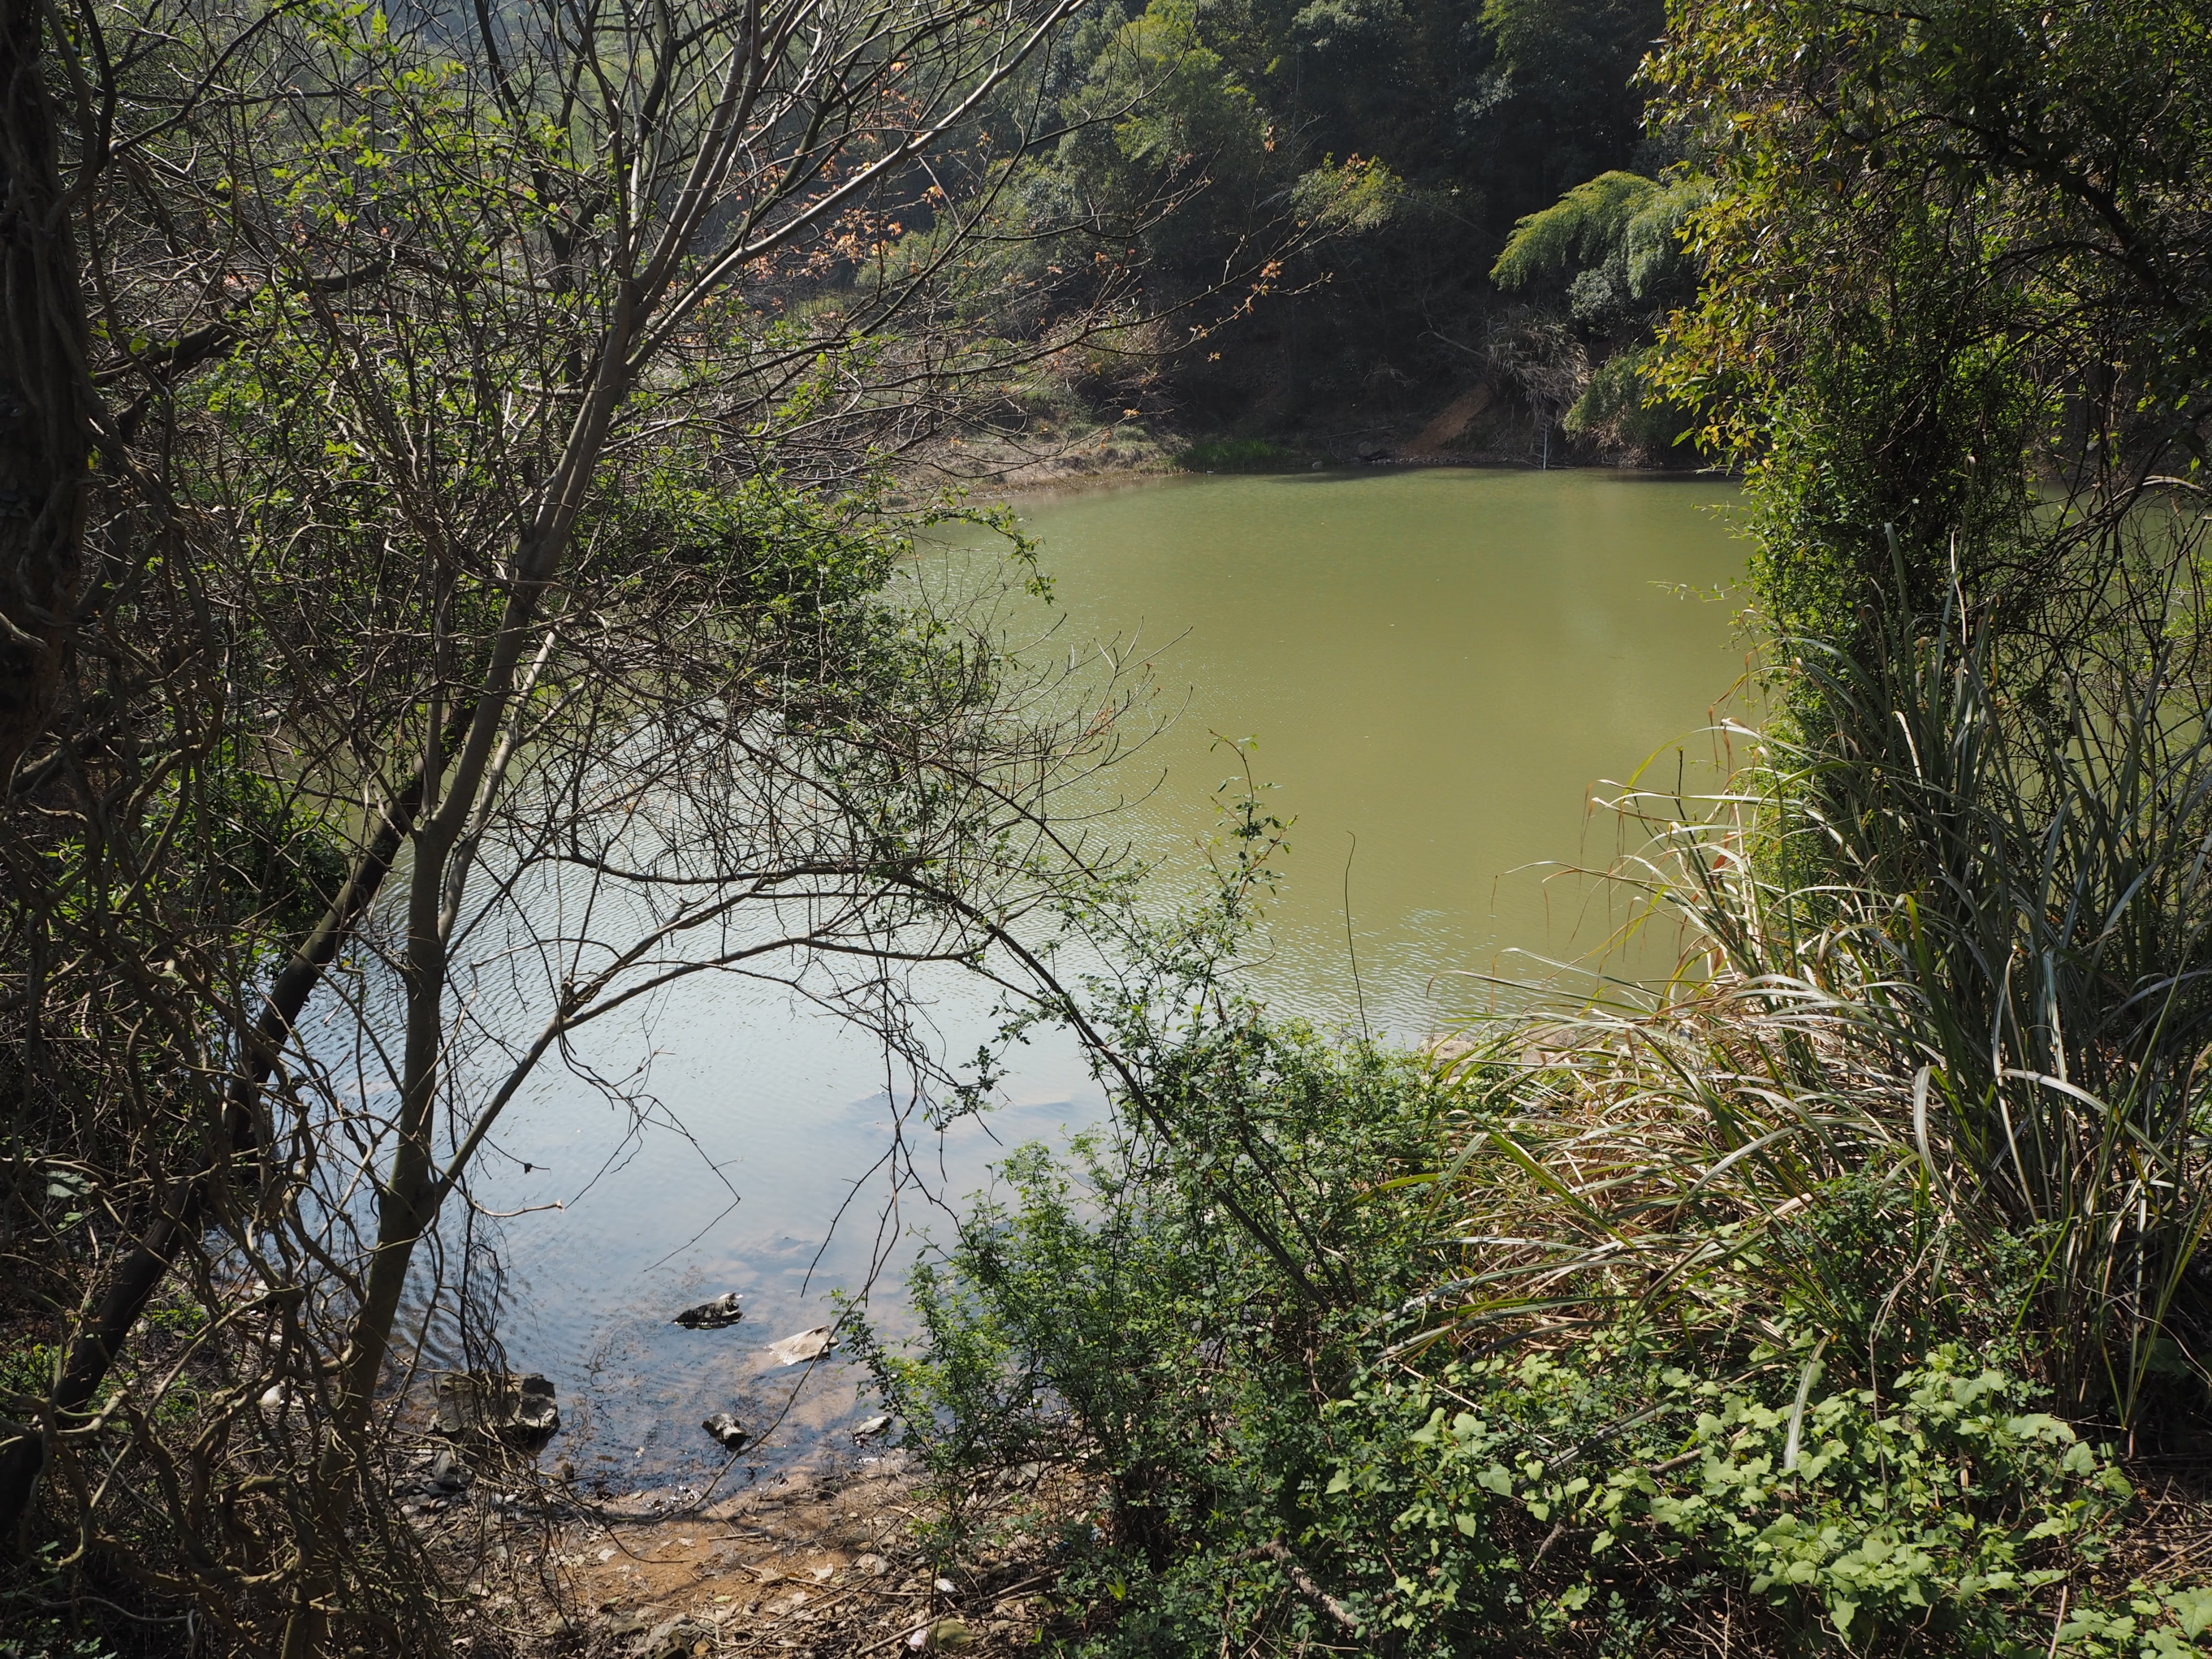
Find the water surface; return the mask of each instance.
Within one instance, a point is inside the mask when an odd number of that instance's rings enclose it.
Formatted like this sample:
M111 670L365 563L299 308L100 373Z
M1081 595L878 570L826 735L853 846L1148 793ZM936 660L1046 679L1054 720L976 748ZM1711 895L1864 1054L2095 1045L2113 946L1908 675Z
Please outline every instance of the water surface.
M1152 690L1139 717L1175 719L1116 774L1120 832L1163 864L1163 892L1188 883L1217 825L1217 785L1246 773L1291 827L1255 990L1280 1008L1414 1040L1485 1001L1484 971L1522 979L1603 939L1618 912L1557 868L1613 859L1615 821L1587 805L1601 783L1710 752L1697 733L1741 672L1723 589L1741 557L1717 511L1731 495L1723 485L1602 474L1443 471L1190 479L1017 504L1056 582L1056 605L1013 614L1054 659L1148 659ZM843 1441L854 1397L848 1369L821 1366L793 1393L794 1373L763 1370L766 1342L836 1317L830 1294L902 1274L924 1231L981 1185L1002 1146L1096 1121L1104 1102L1071 1044L1044 1035L1018 1052L1001 1111L943 1138L901 1118L907 1081L848 1031L777 994L726 981L690 981L592 1058L614 1074L645 1063L654 1108L640 1127L563 1073L549 1074L507 1122L483 1200L511 1218L490 1224L506 1269L500 1326L513 1362L556 1381L568 1425L553 1453L616 1492L710 1476L724 1461L697 1425L714 1410L782 1427L727 1480ZM969 1052L988 1027L986 1003L947 977L928 987L948 1051ZM747 1320L732 1331L692 1334L665 1324L673 1310L727 1287L745 1296ZM951 546L924 554L920 580L972 571L975 555ZM892 1169L913 1178L892 1200Z
M1741 553L1720 513L1735 492L1723 483L1601 472L1434 470L1196 479L1026 505L1024 528L1042 537L1071 644L1156 655L1154 706L1180 715L1121 779L1140 842L1183 865L1218 822L1215 787L1248 768L1271 811L1291 821L1283 886L1268 928L1274 957L1256 977L1272 1002L1329 1020L1354 1006L1354 959L1370 1019L1414 1039L1480 1001L1468 970L1524 979L1600 945L1622 919L1622 905L1567 870L1613 863L1624 842L1618 817L1590 807L1632 778L1672 784L1678 763L1709 760L1712 742L1698 734L1742 672L1731 627ZM1346 941L1346 875L1355 949Z

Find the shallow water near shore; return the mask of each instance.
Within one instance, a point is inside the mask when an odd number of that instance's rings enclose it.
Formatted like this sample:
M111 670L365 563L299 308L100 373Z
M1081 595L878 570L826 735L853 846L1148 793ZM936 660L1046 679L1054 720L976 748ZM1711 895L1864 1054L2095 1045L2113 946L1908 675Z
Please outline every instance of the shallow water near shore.
M1624 844L1613 815L1589 805L1641 769L1670 786L1714 753L1702 730L1743 672L1726 596L1741 561L1720 513L1735 492L1710 481L1444 470L1186 479L1015 504L1055 584L1054 603L1011 613L1039 658L1147 665L1149 689L1133 720L1162 728L1099 787L1127 803L1113 829L1158 867L1162 895L1189 890L1217 834L1220 784L1249 777L1287 828L1280 887L1249 979L1255 995L1318 1024L1415 1042L1506 1000L1483 975L1527 982L1600 945L1625 915L1620 899L1559 866L1608 865ZM480 1186L478 1232L500 1259L497 1328L511 1363L555 1380L565 1425L545 1457L613 1493L722 1479L721 1489L851 1443L853 1367L769 1369L767 1343L839 1316L832 1293L862 1294L891 1331L902 1328L896 1291L925 1231L942 1236L1006 1147L1096 1123L1106 1103L1072 1042L1044 1032L1015 1052L999 1111L939 1135L907 1111L910 1083L850 1029L780 991L727 978L686 981L626 1030L598 1037L592 1060L617 1075L641 1065L653 1109L635 1122L567 1073L551 1069L511 1112ZM970 1053L992 1024L989 1000L944 973L921 981L945 1053ZM744 1322L712 1333L671 1327L676 1310L727 1289L744 1297ZM921 549L913 574L926 584L972 577L973 544ZM732 1468L699 1423L726 1409L764 1437ZM1616 964L1635 973L1666 955L1658 941Z

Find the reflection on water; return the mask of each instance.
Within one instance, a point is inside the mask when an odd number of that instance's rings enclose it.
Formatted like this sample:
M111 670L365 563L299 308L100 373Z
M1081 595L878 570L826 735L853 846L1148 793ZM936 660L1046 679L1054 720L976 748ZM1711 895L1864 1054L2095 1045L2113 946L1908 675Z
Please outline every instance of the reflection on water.
M1079 658L1103 647L1154 655L1152 707L1180 716L1121 769L1122 833L1163 864L1167 891L1195 869L1216 824L1216 787L1247 765L1291 830L1255 988L1273 1003L1334 1025L1357 1018L1413 1040L1482 1001L1467 969L1528 979L1538 960L1591 948L1610 927L1606 900L1531 866L1612 860L1617 830L1586 804L1600 779L1624 780L1649 759L1671 781L1678 739L1693 761L1711 750L1695 734L1741 672L1721 588L1741 561L1714 509L1733 493L1710 483L1442 470L1409 473L1200 479L1022 504L1057 586L1048 650ZM506 1266L500 1330L513 1362L556 1379L567 1425L552 1454L619 1492L709 1474L723 1462L700 1419L728 1409L752 1429L783 1425L732 1476L842 1442L854 1399L848 1367L818 1366L793 1398L793 1372L763 1370L766 1343L836 1317L831 1294L898 1280L925 1231L982 1186L1001 1148L1097 1121L1103 1097L1071 1042L1043 1032L1018 1053L1001 1111L940 1135L901 1109L912 1086L855 1034L775 990L729 979L689 981L658 1002L647 1024L598 1035L589 1060L619 1075L647 1062L651 1121L617 1118L598 1091L551 1070L508 1116L481 1192ZM971 1052L993 1024L988 999L941 972L921 981L948 1053ZM673 1312L727 1288L744 1295L744 1322L719 1333L671 1327ZM932 554L926 580L973 557L952 548Z

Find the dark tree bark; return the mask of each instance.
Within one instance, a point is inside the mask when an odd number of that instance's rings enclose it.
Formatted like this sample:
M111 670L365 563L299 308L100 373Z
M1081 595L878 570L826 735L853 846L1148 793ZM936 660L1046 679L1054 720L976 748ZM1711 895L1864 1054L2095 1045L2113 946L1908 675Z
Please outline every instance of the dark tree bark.
M227 1092L218 1163L174 1186L146 1231L121 1257L96 1310L74 1337L60 1380L48 1400L48 1421L0 1445L0 1553L11 1539L20 1543L47 1454L46 1433L61 1429L93 1403L133 1328L186 1248L209 1221L235 1162L263 1142L261 1092L312 994L377 896L421 809L425 778L419 772L386 808L375 834L357 860L344 887L276 977L247 1047L246 1065ZM464 708L447 733L448 745L457 738L473 708Z
M0 779L4 779L55 706L67 650L70 614L79 588L89 449L85 409L88 331L66 197L61 181L56 111L44 79L45 13L38 0L0 0Z

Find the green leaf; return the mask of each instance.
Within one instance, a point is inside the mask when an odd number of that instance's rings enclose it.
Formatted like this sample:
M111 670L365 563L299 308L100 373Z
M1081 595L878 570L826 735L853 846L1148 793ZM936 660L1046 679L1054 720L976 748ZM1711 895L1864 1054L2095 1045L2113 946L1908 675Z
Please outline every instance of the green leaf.
M2174 1612L2185 1637L2193 1639L2212 1626L2212 1589L2170 1592L2166 1598L2168 1605Z

